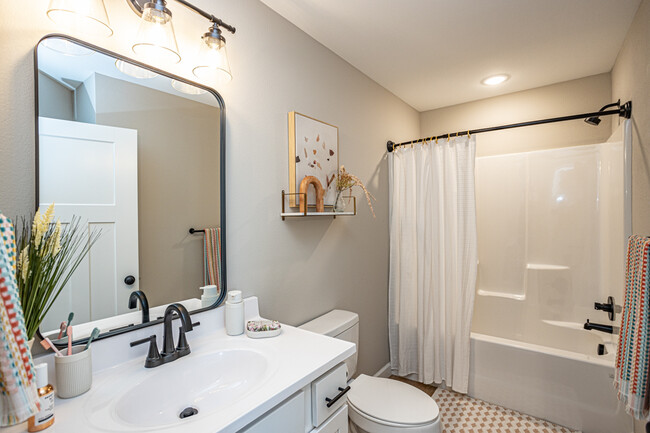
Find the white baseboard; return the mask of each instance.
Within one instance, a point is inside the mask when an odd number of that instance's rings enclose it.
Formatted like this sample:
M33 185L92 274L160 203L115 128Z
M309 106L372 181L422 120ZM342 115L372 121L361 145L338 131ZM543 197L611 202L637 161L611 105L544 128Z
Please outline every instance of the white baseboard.
M382 377L386 378L390 376L391 374L391 372L390 363L388 363L373 375L376 377Z

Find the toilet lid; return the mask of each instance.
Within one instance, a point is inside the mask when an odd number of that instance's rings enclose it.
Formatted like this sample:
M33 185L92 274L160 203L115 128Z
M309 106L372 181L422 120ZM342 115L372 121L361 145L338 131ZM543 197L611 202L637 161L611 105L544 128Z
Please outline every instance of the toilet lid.
M373 418L395 424L410 425L418 425L431 423L438 417L439 411L436 402L424 392L410 385L395 380L361 375L351 384L351 389L348 393L348 401L357 409Z

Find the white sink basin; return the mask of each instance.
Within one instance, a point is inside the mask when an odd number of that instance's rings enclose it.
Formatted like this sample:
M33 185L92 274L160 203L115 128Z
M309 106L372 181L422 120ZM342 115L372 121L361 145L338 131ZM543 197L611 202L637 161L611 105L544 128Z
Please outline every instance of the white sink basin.
M222 407L228 402L238 399L258 385L265 374L268 364L266 358L258 352L244 349L224 351L203 355L192 360L192 364L176 362L165 365L118 400L115 407L115 415L125 423L145 427L165 425L183 421L178 415L185 409L189 407L199 410L195 417L210 413Z
M141 369L138 379L127 384L116 384L117 395L107 406L96 400L90 404L94 407L94 425L101 424L109 418L124 426L142 430L156 429L189 422L207 416L225 408L255 390L270 376L270 364L266 354L246 348L235 348L200 354L194 354L150 370ZM182 420L179 415L188 408L195 408L198 413Z

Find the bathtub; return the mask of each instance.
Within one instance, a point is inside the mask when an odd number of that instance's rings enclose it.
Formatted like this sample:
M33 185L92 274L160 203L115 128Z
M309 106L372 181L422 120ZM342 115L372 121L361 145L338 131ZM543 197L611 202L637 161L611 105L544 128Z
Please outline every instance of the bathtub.
M565 350L472 332L471 337L471 347L469 393L473 397L496 404L587 433L633 433L633 420L618 403L613 382L615 351L610 350L609 354L601 356ZM582 346L592 347L593 334L585 333L588 341Z

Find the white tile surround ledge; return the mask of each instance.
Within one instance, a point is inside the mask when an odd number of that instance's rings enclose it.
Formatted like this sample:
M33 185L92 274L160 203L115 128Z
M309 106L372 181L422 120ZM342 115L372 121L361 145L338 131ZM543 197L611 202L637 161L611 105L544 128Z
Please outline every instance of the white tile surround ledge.
M354 344L308 332L284 324L281 336L265 339L250 339L244 335L233 337L226 335L224 327L224 307L191 316L194 323L200 321L200 325L186 335L193 353L169 364L151 369L144 369L144 362L148 348L148 344L130 348L129 342L156 334L159 345L162 340L162 324L146 328L93 343L93 389L78 397L68 400L55 398L55 424L45 431L54 433L129 432L156 432L177 433L190 431L200 433L234 433L246 426L353 354L356 349ZM108 399L107 391L116 380L135 384L163 371L166 367L183 363L191 370L193 361L205 353L236 347L243 347L271 355L269 364L270 374L249 392L211 413L205 412L167 426L141 427L126 424L108 411L100 425L95 418L91 419L90 408L99 401ZM246 321L259 318L258 298L251 297L244 300ZM52 354L35 359L35 363L48 362L50 383L56 388ZM7 433L27 432L27 427L26 423L2 430ZM176 320L173 327L177 329L180 321ZM167 391L173 394L174 388Z

